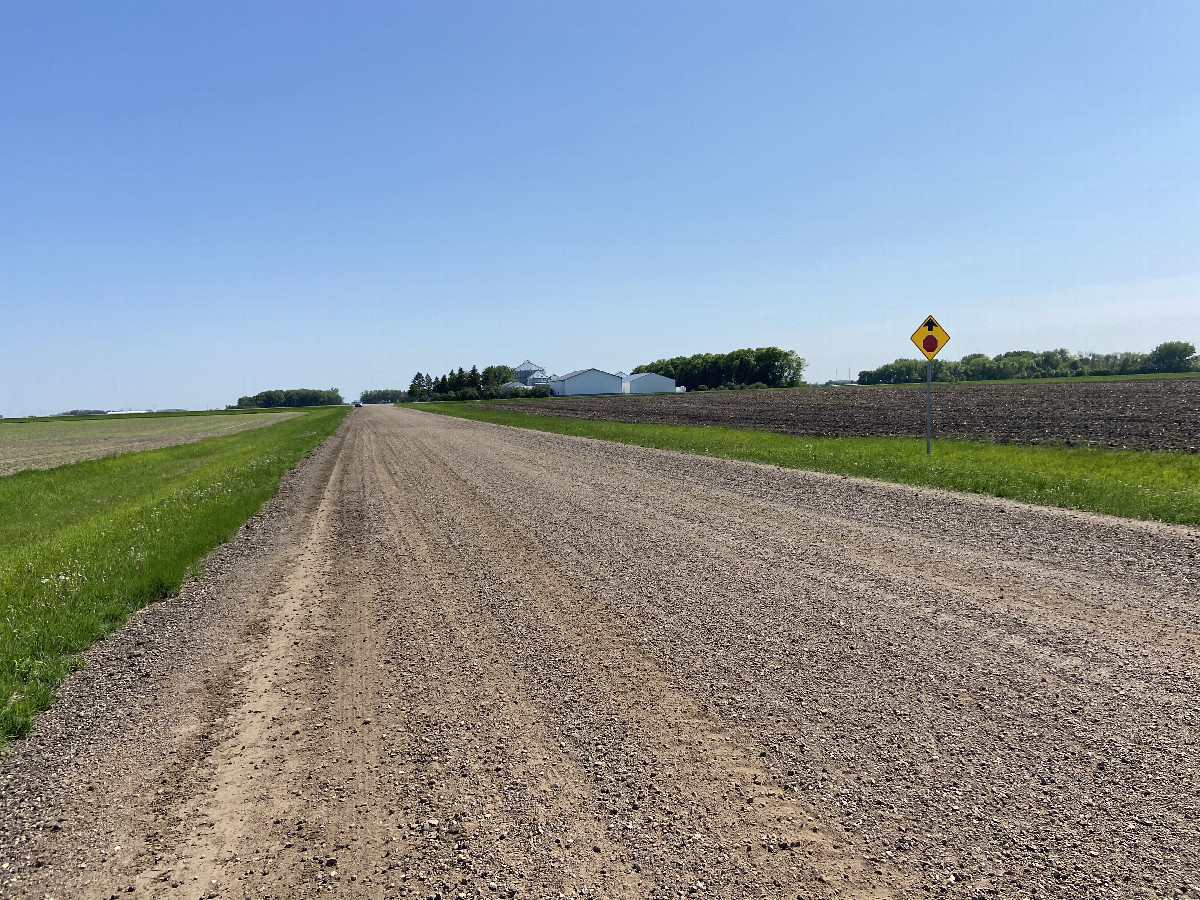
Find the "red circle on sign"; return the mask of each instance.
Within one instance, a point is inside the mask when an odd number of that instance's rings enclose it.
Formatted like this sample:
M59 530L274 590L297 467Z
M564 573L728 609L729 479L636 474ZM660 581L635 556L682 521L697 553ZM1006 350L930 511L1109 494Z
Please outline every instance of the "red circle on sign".
M930 334L924 337L922 341L922 347L927 352L933 352L937 349L939 344L938 339L935 335Z

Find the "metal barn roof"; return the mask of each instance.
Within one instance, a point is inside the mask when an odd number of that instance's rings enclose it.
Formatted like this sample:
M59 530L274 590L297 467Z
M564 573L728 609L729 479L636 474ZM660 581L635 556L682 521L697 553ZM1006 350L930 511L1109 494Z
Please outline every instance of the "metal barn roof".
M551 379L551 381L564 381L579 375L589 372L596 372L613 377L617 377L610 373L594 368L588 368L586 369L576 370L560 376L556 376Z

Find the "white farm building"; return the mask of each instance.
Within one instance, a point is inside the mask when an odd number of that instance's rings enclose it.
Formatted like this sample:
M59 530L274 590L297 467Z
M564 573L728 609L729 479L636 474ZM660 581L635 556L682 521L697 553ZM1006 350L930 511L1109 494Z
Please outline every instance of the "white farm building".
M672 379L653 373L646 372L627 376L622 383L622 393L629 394L668 393L676 392L676 382Z
M551 393L555 396L566 396L622 393L622 380L615 375L593 368L592 369L578 370L565 375L552 377L549 382Z

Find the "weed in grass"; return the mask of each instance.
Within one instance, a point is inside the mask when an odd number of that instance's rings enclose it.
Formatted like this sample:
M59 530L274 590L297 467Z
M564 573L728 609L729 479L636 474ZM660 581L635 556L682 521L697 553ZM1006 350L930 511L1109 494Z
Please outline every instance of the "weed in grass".
M1142 452L1071 447L1006 445L963 441L935 441L933 456L927 456L923 439L880 437L823 438L727 428L633 424L545 416L452 403L422 405L422 410L471 420L718 457L1001 497L1030 503L1200 526L1200 455L1170 452Z

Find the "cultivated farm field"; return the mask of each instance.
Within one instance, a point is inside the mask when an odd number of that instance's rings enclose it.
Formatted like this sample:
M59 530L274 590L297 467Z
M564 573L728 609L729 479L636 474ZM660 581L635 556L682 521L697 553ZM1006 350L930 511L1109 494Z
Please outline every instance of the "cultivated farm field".
M74 462L134 451L153 449L227 435L278 423L302 414L295 410L257 414L167 415L162 416L54 417L12 421L0 420L0 477L29 469L48 469Z
M1115 381L1031 382L996 384L936 384L933 388L934 427L937 437L996 441L1015 444L1058 444L1148 450L1196 451L1200 446L1200 378ZM723 391L662 395L562 398L544 401L487 403L483 406L545 415L633 423L728 427L827 437L875 436L924 437L925 385L882 386L749 391Z

